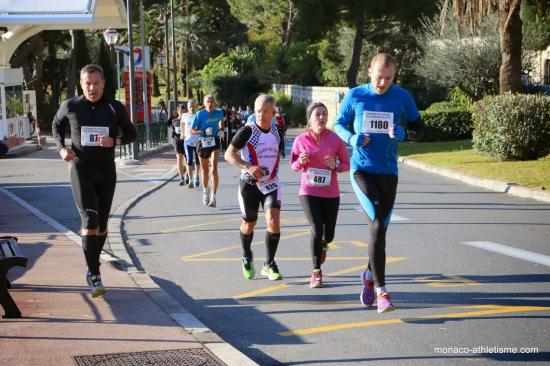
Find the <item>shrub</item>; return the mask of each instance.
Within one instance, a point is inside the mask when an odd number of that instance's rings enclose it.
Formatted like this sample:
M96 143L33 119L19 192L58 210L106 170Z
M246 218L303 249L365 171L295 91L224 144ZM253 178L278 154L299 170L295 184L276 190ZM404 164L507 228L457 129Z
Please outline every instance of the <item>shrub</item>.
M487 97L480 101L475 103L473 109L473 148L480 153L502 160L534 160L550 154L550 98L539 95L515 95L509 94Z
M288 108L286 113L287 117L287 123L289 126L293 126L297 127L302 124L303 126L307 125L306 116L306 104L301 102L299 103L294 103Z
M444 141L465 139L471 137L472 121L471 112L465 108L459 107L451 102L440 102L432 104L426 111L421 113L425 126L423 141Z

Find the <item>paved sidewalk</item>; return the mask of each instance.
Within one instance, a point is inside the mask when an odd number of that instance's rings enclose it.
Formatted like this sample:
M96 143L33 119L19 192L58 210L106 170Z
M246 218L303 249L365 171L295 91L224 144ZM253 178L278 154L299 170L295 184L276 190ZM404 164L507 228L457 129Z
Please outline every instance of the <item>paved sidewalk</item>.
M255 365L252 361L206 328L184 309L171 302L163 291L144 273L139 271L123 260L122 265L127 271L118 270L118 263L103 260L102 275L107 291L106 297L92 299L85 278L85 263L78 236L70 232L62 234L63 228L41 213L35 214L8 191L0 189L0 235L10 235L18 237L21 250L30 260L26 269L14 267L7 273L13 287L9 291L22 313L22 319L0 319L0 365L76 365L75 356L132 353L127 357L137 357L137 352L164 351L159 354L142 355L141 361L132 364L141 364L155 357L157 361L154 365L170 364L176 357L180 363L186 364ZM174 164L167 161L168 151L164 150L143 159L143 165ZM128 206L146 191L139 193L127 192L128 198L119 208ZM116 359L120 362L125 355L117 355ZM111 221L119 221L114 212ZM176 353L168 350L181 350ZM122 245L117 254L124 249Z

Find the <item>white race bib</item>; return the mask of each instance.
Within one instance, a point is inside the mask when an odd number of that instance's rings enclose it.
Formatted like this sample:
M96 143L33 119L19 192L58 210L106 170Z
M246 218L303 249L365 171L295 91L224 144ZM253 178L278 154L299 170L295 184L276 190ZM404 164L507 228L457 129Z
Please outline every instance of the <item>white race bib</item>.
M363 124L362 133L377 133L388 134L390 127L394 124L393 117L393 113L389 112L364 111L363 116Z
M214 147L216 144L215 138L213 137L204 137L202 140L202 147L205 148Z
M307 175L307 184L310 186L318 186L318 187L330 185L331 181L332 172L330 170L313 168L308 168L306 175Z
M278 189L280 186L279 181L277 176L273 178L266 181L258 182L256 184L259 189L263 194L267 194L272 192Z
M176 134L180 134L180 130L181 130L179 126L174 126L174 129Z
M82 126L81 127L81 146L100 146L99 137L101 135L109 136L109 127Z

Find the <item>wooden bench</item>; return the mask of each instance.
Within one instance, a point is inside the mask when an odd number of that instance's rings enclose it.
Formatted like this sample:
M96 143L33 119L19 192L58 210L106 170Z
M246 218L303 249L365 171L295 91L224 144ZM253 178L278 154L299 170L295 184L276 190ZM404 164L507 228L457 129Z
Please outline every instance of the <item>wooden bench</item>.
M26 268L28 262L28 258L24 257L19 248L17 242L17 238L9 236L2 236L0 239L0 303L6 312L3 318L21 318L21 313L8 291L11 286L7 278L7 273L13 266L18 266Z

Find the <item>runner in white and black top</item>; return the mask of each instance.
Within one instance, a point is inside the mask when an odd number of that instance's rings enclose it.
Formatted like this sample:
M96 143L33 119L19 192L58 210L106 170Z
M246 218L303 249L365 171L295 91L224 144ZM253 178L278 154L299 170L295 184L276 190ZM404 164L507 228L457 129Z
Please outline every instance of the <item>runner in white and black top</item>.
M284 141L279 128L271 123L275 109L275 99L268 95L261 95L256 99L255 106L256 122L247 124L237 132L227 149L225 156L226 161L241 169L240 182L238 197L243 220L240 227L240 234L243 248L242 269L244 277L251 280L255 274L251 246L260 203L266 213L267 230L265 239L266 245L266 261L260 273L272 280L281 280L282 277L274 260L280 237L281 184L278 180L278 176L280 153L284 148Z

